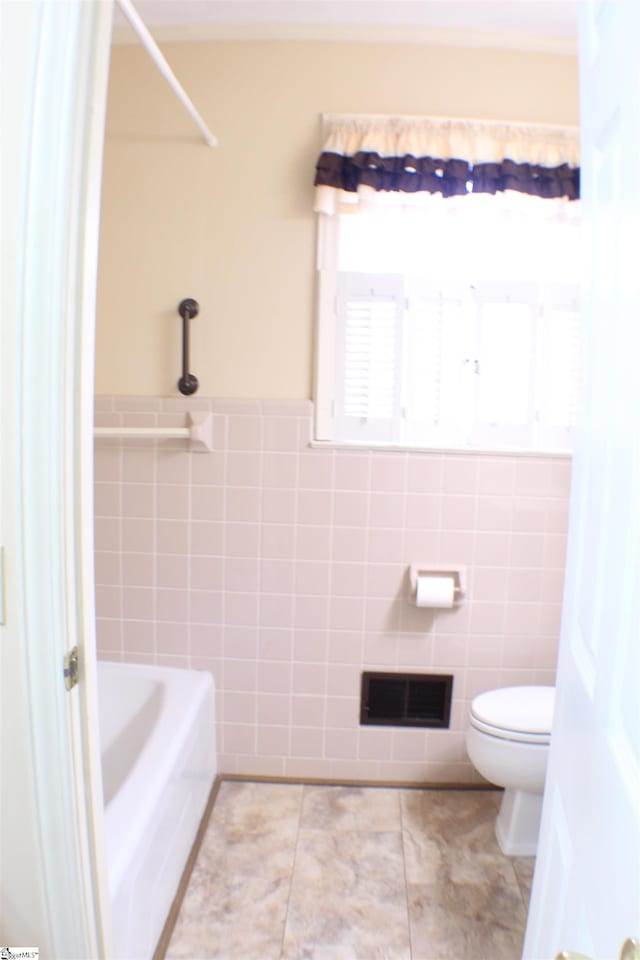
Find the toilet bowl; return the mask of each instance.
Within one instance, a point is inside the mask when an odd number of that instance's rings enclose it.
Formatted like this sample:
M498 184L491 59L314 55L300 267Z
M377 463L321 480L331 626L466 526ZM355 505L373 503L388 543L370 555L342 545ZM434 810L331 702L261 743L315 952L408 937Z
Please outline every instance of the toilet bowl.
M476 770L487 780L505 789L496 823L496 836L501 849L507 856L532 855L536 852L555 695L555 688L542 686L523 686L498 689L479 694L471 703L466 741L467 752Z

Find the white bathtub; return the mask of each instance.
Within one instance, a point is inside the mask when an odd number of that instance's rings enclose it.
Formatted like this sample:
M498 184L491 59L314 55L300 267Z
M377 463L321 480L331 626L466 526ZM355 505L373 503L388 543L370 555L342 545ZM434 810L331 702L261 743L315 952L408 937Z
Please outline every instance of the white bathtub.
M215 692L212 677L208 673L153 666L98 662L99 709L109 880L113 916L114 960L151 960L199 826L216 773L215 716Z

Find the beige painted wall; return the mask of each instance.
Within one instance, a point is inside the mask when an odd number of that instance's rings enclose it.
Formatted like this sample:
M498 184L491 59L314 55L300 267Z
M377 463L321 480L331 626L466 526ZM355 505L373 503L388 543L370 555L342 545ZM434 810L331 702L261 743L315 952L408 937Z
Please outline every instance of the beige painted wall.
M322 112L436 115L545 123L578 123L578 82L576 57L538 53L420 46L307 42L219 42L166 45L163 51L221 145L215 151L198 142L195 128L145 53L135 46L113 49L105 154L97 333L96 392L123 395L175 395L180 368L180 320L175 308L182 297L195 297L201 304L201 315L192 322L192 370L199 378L201 395L221 397L308 398L311 394L315 227L311 211L313 170L321 140L319 116Z

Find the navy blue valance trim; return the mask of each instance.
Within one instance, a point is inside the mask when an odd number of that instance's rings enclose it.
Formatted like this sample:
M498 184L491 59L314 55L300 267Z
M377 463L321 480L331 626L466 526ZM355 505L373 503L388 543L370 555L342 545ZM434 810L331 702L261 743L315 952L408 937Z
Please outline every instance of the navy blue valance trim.
M351 157L324 151L318 159L314 184L356 193L360 186L366 186L378 191L441 193L445 198L473 193L495 194L508 189L534 196L552 199L565 197L572 201L580 198L580 169L565 163L555 167L515 162L507 158L499 162L471 164L463 159L443 159L431 157L397 156L383 156L373 152L359 152Z

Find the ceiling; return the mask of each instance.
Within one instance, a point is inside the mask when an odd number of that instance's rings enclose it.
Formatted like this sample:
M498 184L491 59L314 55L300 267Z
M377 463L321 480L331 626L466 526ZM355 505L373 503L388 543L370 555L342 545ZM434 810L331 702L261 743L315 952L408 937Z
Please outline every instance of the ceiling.
M553 52L574 52L576 47L576 14L579 0L133 0L135 7L157 40L258 39L338 39L387 40L395 42L450 42L546 49ZM114 35L117 42L131 42L133 38L121 13L117 9Z

